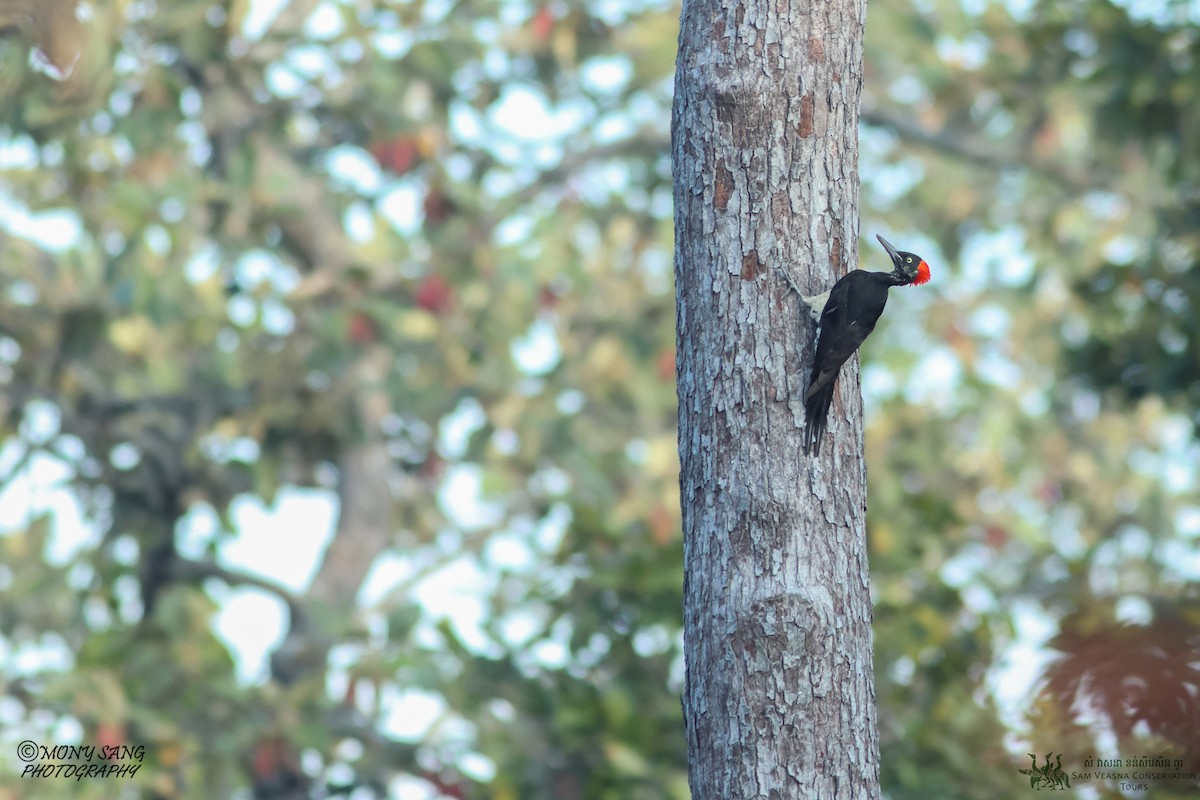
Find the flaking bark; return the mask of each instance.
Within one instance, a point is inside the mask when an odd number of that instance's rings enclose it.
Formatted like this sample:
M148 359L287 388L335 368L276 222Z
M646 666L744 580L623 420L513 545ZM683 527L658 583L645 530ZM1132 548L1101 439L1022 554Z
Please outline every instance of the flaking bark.
M693 797L714 800L741 798L878 798L878 748L871 643L871 611L865 538L865 476L857 357L843 368L821 457L808 459L801 452L804 379L813 355L815 328L776 269L788 269L807 293L818 294L857 263L858 220L857 124L862 75L863 0L833 0L828 3L684 0L673 116L681 484L685 545L685 709Z

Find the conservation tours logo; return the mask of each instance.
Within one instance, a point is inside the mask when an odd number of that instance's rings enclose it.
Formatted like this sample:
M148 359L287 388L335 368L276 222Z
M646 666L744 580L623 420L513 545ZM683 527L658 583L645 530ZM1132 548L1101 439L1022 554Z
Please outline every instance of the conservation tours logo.
M1045 757L1045 763L1040 769L1037 765L1037 760L1035 754L1028 754L1032 760L1031 769L1019 769L1020 773L1030 776L1030 788L1039 789L1045 788L1062 789L1071 787L1069 776L1062 766L1061 760L1062 756L1058 754L1056 763L1051 762L1052 753L1047 753Z
M1184 759L1159 756L1142 756L1127 758L1099 758L1090 756L1082 761L1082 769L1073 769L1063 764L1063 754L1045 753L1039 765L1038 755L1027 753L1031 760L1029 768L1018 768L1019 773L1028 777L1031 790L1063 790L1071 788L1073 782L1109 782L1115 784L1123 792L1148 790L1152 783L1162 781L1196 781L1197 773L1184 770Z

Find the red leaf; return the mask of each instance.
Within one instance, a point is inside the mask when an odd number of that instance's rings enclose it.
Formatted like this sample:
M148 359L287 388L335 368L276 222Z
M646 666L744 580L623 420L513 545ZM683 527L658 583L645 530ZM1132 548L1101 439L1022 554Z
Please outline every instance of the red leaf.
M659 504L651 509L647 517L647 521L653 541L660 547L666 546L676 538L677 525L676 516L665 505Z
M443 797L455 798L459 800L465 800L466 790L454 776L440 774L432 771L424 771L420 776L425 780Z
M428 482L434 482L440 478L444 472L445 463L436 453L431 451L423 462L420 467L419 474L422 479Z
M453 290L449 283L439 275L430 275L423 279L415 294L415 299L418 306L439 315L448 311L452 304L453 298Z
M400 175L407 173L417 164L420 154L419 143L415 137L400 137L387 141L374 144L368 147L368 151L381 167Z
M260 780L276 778L282 775L298 772L298 760L289 742L283 737L279 735L267 735L256 742L253 753L253 770L255 778Z
M984 532L986 544L993 549L999 550L1003 548L1008 542L1011 537L1007 529L998 525L986 525Z
M353 312L347 324L347 335L348 339L358 344L368 344L377 340L377 330L374 320L364 312Z
M443 193L436 187L430 187L426 194L423 205L424 218L427 225L439 225L452 215L457 209L456 205Z
M676 374L676 353L674 347L668 347L661 352L656 360L656 371L659 378L665 382L674 382Z
M536 41L543 42L549 37L553 29L555 20L553 12L547 6L542 6L535 13L531 21L531 30Z
M119 747L126 742L126 734L124 725L118 723L106 722L100 722L97 727L94 738L96 746L102 751L111 747Z

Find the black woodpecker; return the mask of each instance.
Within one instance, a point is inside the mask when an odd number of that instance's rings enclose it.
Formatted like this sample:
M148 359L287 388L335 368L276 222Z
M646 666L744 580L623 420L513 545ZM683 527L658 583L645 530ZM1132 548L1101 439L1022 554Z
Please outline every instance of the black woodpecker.
M785 271L785 276L818 323L818 338L809 386L805 395L806 427L803 443L805 454L819 455L820 445L840 368L854 353L874 328L886 304L889 289L893 286L920 285L930 280L931 274L927 262L912 252L897 251L883 236L876 236L893 261L893 271L886 273L855 269L837 281L829 292L809 297L804 295Z

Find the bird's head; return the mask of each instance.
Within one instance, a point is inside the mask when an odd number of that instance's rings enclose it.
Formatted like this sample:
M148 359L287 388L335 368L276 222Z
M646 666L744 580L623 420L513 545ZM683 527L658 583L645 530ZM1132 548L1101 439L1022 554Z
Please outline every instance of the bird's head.
M904 279L902 284L920 285L929 281L931 277L930 268L926 261L914 253L903 251L898 251L885 239L877 234L878 239L891 258L894 266L894 272Z

